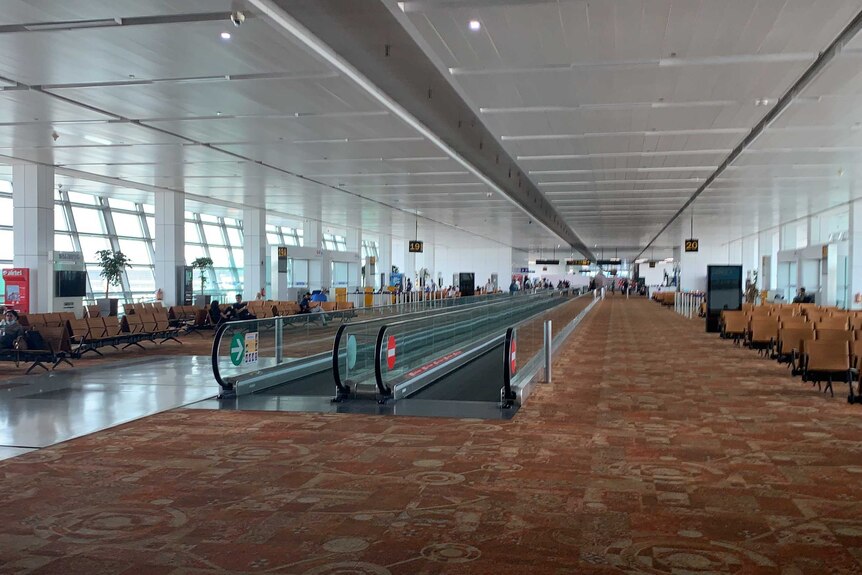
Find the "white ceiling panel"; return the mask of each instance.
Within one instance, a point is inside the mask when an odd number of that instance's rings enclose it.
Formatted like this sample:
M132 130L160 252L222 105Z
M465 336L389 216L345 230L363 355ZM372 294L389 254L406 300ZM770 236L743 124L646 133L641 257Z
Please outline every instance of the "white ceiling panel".
M418 211L435 233L458 235L455 225L515 246L548 245L557 241L502 198L492 195L479 180L325 64L252 13L240 29L206 15L237 9L229 0L9 0L0 16L0 25L157 16L189 21L43 32L0 32L0 85L10 87L19 82L46 90L0 90L0 154L54 164L138 184L183 189L196 198L212 198L220 210L238 210L243 203L266 207L274 217L321 219L336 226L359 225L410 234ZM635 250L653 237L861 8L862 0L640 0L513 2L412 0L404 3L404 24L426 47L470 105L588 245ZM861 42L857 39L754 144L695 204L695 210L742 233L855 197L862 149ZM673 246L683 229L677 221L658 243ZM108 190L111 185L74 178L76 185ZM118 188L109 193L140 197L148 191ZM144 125L106 121L119 118L145 119ZM473 17L482 23L479 33L466 28ZM286 172L321 181L321 186Z
M128 123L108 123L103 121L85 122L56 123L40 122L0 125L0 148L51 148L58 149L64 147L157 144L183 143L183 139Z
M130 26L62 31L0 34L0 52L7 56L0 60L0 75L30 85L50 85L110 82L144 81L158 79L216 77L268 73L318 73L331 71L315 58L295 46L266 23L258 19L247 20L241 28L234 29L226 19L222 22L216 21L138 26ZM222 31L229 31L233 36L228 42L219 38Z
M231 0L151 0L144 2L137 0L4 0L0 17L0 25L4 25L51 22L65 22L114 18L124 18L186 14L208 12L230 11L232 6Z
M69 88L51 90L59 95L131 119L189 118L222 116L291 116L311 114L377 111L378 107L366 96L353 87L350 82L337 76L314 74L287 79L220 80L208 82L166 82L140 85L136 84L107 87Z
M51 121L90 120L109 120L110 116L89 110L80 106L52 98L48 95L37 92L24 90L0 91L0 124L12 124Z
M649 242L784 94L862 8L860 0L779 0L708 2L684 0L612 0L605 2L558 1L500 4L467 0L457 5L420 0L404 3L405 27L421 41L486 124L587 243L610 247L637 238ZM797 213L811 202L780 199L781 181L818 181L838 176L837 169L857 162L862 141L862 107L858 107L862 54L844 55L805 92L725 174L741 189L765 188L771 192L712 196L708 189L695 204L696 209L751 226ZM482 23L478 33L467 29L471 18ZM843 178L855 178L855 169L846 166ZM676 245L679 235L668 242L666 233L658 241ZM591 218L607 225L590 225ZM667 232L679 233L676 223Z
M181 119L166 121L148 121L147 125L171 132L196 141L210 143L265 143L285 142L308 146L312 149L327 151L334 148L334 154L341 154L341 148L362 147L366 144L381 140L390 140L396 143L423 140L414 130L384 111L358 113L313 115L294 117L255 117L231 118L226 116L215 118Z

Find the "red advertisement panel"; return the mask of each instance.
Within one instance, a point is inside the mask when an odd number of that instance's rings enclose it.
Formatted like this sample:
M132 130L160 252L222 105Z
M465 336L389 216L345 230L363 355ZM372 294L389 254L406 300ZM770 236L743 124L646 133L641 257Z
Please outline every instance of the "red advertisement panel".
M4 297L6 307L10 307L21 313L29 313L30 309L29 292L30 292L29 279L29 268L9 268L2 270L2 274L5 285L5 292Z

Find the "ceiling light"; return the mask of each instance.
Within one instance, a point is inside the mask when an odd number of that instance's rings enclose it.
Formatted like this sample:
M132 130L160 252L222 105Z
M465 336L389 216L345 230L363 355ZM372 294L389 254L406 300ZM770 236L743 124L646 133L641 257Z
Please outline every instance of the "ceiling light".
M225 40L229 40L231 38L231 34L228 32L226 31L222 31L220 35L221 39Z
M755 105L758 106L766 106L770 105L771 101L771 100L767 98L762 98L764 99L758 99L755 101Z
M469 21L469 28L470 30L475 32L480 30L481 28L481 23L477 20L474 19Z

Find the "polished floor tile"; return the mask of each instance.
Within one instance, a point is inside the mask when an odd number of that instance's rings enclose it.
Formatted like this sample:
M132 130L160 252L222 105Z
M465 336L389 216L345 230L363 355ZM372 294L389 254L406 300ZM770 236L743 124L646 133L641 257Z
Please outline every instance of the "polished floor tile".
M29 452L35 449L29 448L8 447L0 446L0 460L9 459Z
M151 358L85 369L53 371L42 375L28 376L6 382L0 393L0 445L21 448L41 448L150 415L215 396L219 390L213 379L210 358L173 356L158 358Z

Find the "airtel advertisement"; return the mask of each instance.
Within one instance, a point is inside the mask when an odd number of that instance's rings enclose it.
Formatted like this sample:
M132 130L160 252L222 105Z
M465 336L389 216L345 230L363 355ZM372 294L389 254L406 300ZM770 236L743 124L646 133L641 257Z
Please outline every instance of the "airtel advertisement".
M2 275L5 285L5 306L24 314L29 313L29 288L30 270L27 268L9 268L2 270Z

